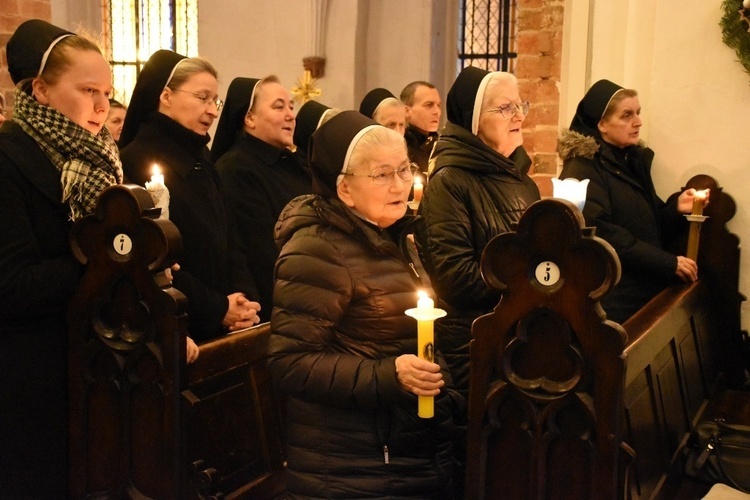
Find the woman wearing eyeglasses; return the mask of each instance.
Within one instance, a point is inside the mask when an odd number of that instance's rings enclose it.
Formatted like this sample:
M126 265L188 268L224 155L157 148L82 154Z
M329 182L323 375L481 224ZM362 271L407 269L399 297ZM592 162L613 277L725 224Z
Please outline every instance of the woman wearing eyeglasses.
M152 55L139 75L127 112L120 141L123 166L128 181L143 185L151 178L153 165L160 167L169 196L169 217L181 233L183 249L179 263L181 269L174 273L173 285L188 297L188 333L197 341L207 340L227 332L254 325L258 322L257 292L243 253L240 240L224 202L217 174L206 146L210 139L208 131L224 104L218 97L217 71L205 59L188 58L168 50L159 50Z
M292 498L453 498L451 443L455 433L453 416L465 402L453 388L446 366L417 358L417 323L403 312L416 306L417 290L424 287L408 265L399 244L412 217L406 215L408 194L417 167L409 163L404 137L354 111L343 111L319 128L310 141L314 195L301 196L290 202L280 216L275 238L283 246L276 267L276 284L269 345L269 364L276 386L286 395L287 487ZM435 416L426 420L417 416L417 395L435 397Z
M474 67L467 67L460 73L447 96L448 121L437 143L431 159L434 163L420 208L425 221L425 235L419 238L424 265L428 270L442 307L448 311L448 316L436 323L436 341L450 365L455 383L464 394L468 394L469 356L468 345L471 338L471 324L475 318L492 310L501 296L485 284L481 276L480 261L483 249L494 236L510 230L530 204L540 199L538 188L528 174L531 162L523 147L522 125L530 106L521 99L515 75L503 72L490 72Z
M600 301L609 319L622 323L663 289L678 278L684 281L696 281L698 269L696 262L684 256L675 255L663 249L664 244L680 231L687 231L687 223L682 214L690 213L696 190L690 189L664 203L656 193L650 173L654 152L640 143L641 109L636 91L624 88L607 80L600 80L591 87L579 104L569 130L562 135L557 148L564 163L561 178L590 179L583 214L588 224L597 228L596 234L607 241L615 248L621 261L622 275L618 285Z

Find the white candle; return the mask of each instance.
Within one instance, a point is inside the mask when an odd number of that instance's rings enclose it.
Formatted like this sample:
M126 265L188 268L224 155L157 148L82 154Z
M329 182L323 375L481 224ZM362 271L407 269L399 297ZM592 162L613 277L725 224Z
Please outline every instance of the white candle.
M164 186L164 176L161 172L160 168L157 164L153 164L152 169L151 182L155 184L159 184L163 186Z
M418 294L417 308L421 310L420 312L427 312L423 310L431 311L434 307L434 301L428 296L426 292L423 291L419 291Z
M697 190L694 195L692 207L692 215L702 215L704 207L706 196L706 190Z
M413 201L420 202L423 194L423 186L420 176L416 176L413 188Z

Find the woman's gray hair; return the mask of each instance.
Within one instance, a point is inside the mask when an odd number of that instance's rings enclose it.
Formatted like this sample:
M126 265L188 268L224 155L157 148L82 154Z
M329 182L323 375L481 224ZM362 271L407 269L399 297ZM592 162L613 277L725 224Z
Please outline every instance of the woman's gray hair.
M210 74L215 78L218 78L218 73L214 66L205 59L198 57L184 58L178 62L168 82L167 87L173 90L177 89L183 84L193 75L206 72Z
M394 97L392 97L383 100L377 107L373 115L374 120L380 123L379 118L380 114L385 110L391 108L405 108L405 105L399 100Z
M348 163L346 167L346 172L352 171L354 167L364 164L370 156L373 149L380 148L403 147L405 155L407 151L405 139L401 134L391 129L381 126L377 126L369 130L358 140L353 149Z
M517 77L511 73L505 72L493 72L490 77L484 90L484 93L482 97L482 102L481 109L485 109L485 103L488 95L494 87L502 85L512 85L517 86L518 82Z

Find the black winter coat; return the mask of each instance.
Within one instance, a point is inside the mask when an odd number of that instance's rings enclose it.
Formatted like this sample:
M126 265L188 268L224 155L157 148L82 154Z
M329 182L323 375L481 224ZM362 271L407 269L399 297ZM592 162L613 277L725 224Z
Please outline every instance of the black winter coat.
M437 321L436 334L436 347L442 351L450 366L456 386L467 395L468 391L469 359L468 346L471 337L471 323L479 316L489 312L498 304L500 293L488 287L481 277L480 261L484 248L492 238L511 229L529 205L540 199L538 188L528 174L531 161L521 146L508 158L496 152L464 128L449 122L444 129L433 153L436 163L427 184L420 209L425 222L426 232L419 240L423 261L439 297L441 306L448 311L447 317Z
M250 300L257 300L257 292L242 250L242 243L228 214L220 188L218 175L208 156L206 145L209 137L196 134L165 115L156 112L150 121L141 125L135 138L121 152L124 173L129 181L144 185L150 178L152 165L156 163L161 167L170 196L169 217L181 233L183 251L177 259L181 269L174 273L173 285L188 298L188 334L196 341L207 340L225 333L221 323L228 309L228 294L242 291Z
M276 267L276 286L269 347L269 365L278 388L287 396L287 485L290 492L303 498L452 498L452 440L456 438L453 417L466 403L453 388L448 368L443 365L444 388L435 401L435 418L423 420L417 416L417 397L401 388L395 370L395 357L416 352L417 323L403 313L416 305L417 282L397 245L400 222L382 231L358 218L341 202L311 195L295 198L282 213L275 233L282 248Z
M271 316L274 280L273 271L279 251L275 244L273 230L279 215L288 202L300 195L311 193L312 183L310 175L289 150L277 148L242 131L229 150L217 160L216 167L222 182L226 202L236 221L239 234L243 242L246 259L258 289L261 308L260 316L262 321L269 321Z
M68 241L71 225L68 205L62 203L60 173L31 138L15 123L8 121L0 129L0 263L0 498L65 498L67 494L67 339L66 310L83 270L72 256Z
M425 134L412 126L408 126L405 131L404 137L406 141L408 150L408 154L410 161L419 165L420 172L427 172L430 158L439 136L437 132Z
M586 202L583 211L587 224L596 227L596 235L610 243L616 251L621 262L622 276L617 286L601 299L601 303L609 318L617 322L623 322L667 286L678 281L675 275L677 260L675 255L663 249L666 242L687 229L687 221L677 212L675 196L667 205L656 194L651 175L651 166L654 154L651 149L640 146L630 146L624 150L573 131L566 131L561 138L558 147L563 163L561 178L589 179Z

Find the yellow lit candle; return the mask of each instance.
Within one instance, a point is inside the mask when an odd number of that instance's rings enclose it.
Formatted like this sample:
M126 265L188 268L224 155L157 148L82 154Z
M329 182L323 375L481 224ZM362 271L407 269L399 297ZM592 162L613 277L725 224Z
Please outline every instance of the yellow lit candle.
M152 166L151 184L152 183L157 184L164 185L164 176L161 172L160 168L157 163Z
M421 177L417 176L414 183L413 188L413 202L420 202L423 194L423 185L421 179Z
M434 342L434 320L446 315L446 311L434 307L434 301L423 291L418 292L417 308L407 310L406 314L416 319L418 323L417 341L417 354L419 358L434 362L434 355L435 351ZM432 418L434 415L434 397L428 396L418 396L418 416L422 418Z

